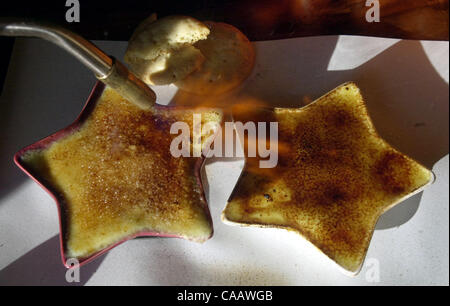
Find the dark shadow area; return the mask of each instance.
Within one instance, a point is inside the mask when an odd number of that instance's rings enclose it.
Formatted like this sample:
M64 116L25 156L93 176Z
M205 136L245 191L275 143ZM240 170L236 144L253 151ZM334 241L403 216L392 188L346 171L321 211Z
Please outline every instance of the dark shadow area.
M95 83L95 79L89 71L66 53L50 43L34 39L16 39L12 56L2 95L0 97L0 198L11 192L22 182L27 178L13 163L13 156L20 149L47 136L68 125L77 117L89 95L90 91ZM64 68L59 67L53 63L64 63ZM36 54L36 50L40 50L40 54ZM30 83L30 79L35 81Z
M409 198L395 206L381 216L376 225L376 229L381 230L390 228L397 227L407 222L414 216L418 209L422 198L422 192Z
M63 286L67 285L80 286L84 285L95 273L106 256L104 255L96 259L92 262L80 268L80 282L76 282L68 283L65 277L67 270L62 263L59 251L60 247L58 234L27 253L0 271L0 286Z
M370 114L379 133L382 137L397 149L418 161L430 169L441 159L449 153L449 87L437 73L427 57L419 41L401 41L385 51L364 65L372 74L363 73L362 67L356 70L358 83L366 99ZM421 193L404 201L381 216L376 229L386 229L402 225L414 216L419 206L422 195Z
M439 75L429 61L419 41L401 41L354 71L357 82L365 98L372 119L380 135L394 147L431 169L434 164L449 153L449 87ZM370 75L365 71L371 71Z
M429 61L419 41L401 41L379 55L356 70L357 76L356 80L366 100L370 115L380 135L394 147L431 169L441 159L449 153L449 87L439 75ZM402 225L414 216L419 206L422 195L422 192L401 203L381 216L376 229L386 229ZM368 75L363 69L374 72Z
M206 162L209 160L207 159L203 165L200 171L200 174L201 182L205 198L206 201L209 207L210 199L210 189L209 182L207 178L206 169L205 171Z
M10 37L0 37L0 46L2 46L2 56L0 59L0 96L3 90L4 80L5 80L9 64L12 51L14 43L14 38Z

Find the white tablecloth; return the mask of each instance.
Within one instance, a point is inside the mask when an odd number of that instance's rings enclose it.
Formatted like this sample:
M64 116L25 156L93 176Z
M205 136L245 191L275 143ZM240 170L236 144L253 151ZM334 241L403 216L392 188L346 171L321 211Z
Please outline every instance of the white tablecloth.
M215 228L215 236L202 245L178 239L157 238L137 239L125 243L80 270L81 282L71 284L104 285L410 285L449 284L449 168L448 147L449 135L448 42L425 42L342 36L329 36L254 43L258 54L254 72L242 90L245 94L279 106L299 106L304 99L315 99L345 81L356 81L367 101L370 113L380 134L396 147L433 169L437 177L435 184L387 213L379 221L367 256L368 260L359 276L352 278L345 276L323 255L297 235L280 230L230 227L220 222L220 214L244 164L241 160L231 161L209 160L205 169L209 187L208 197ZM49 43L33 39L18 39L15 45L4 90L0 102L0 284L67 284L59 253L57 212L53 199L13 165L12 158L16 151L70 124L79 113L95 81L91 73L63 51ZM106 52L122 60L127 42L96 42ZM175 86L154 87L158 95L158 102L164 104L177 98ZM379 267L379 279L373 277L373 269Z

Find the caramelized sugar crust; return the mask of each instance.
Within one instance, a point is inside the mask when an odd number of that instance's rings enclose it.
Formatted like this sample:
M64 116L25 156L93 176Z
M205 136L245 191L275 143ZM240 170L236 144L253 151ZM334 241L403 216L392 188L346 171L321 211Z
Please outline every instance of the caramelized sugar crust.
M264 122L277 121L279 124L279 163L274 169L259 169L259 158L247 158L244 171L235 189L223 214L224 219L235 223L286 228L297 231L345 269L354 272L358 271L364 259L377 219L383 212L432 180L432 173L418 163L397 151L378 136L371 122L359 90L352 82L340 87L313 103L301 109L283 109L279 108L254 110L251 114L238 112L233 114L235 120L245 122L251 117Z
M197 158L174 158L170 153L170 144L175 135L170 135L170 125L176 121L183 121L189 124L192 132L192 111L163 111L157 115L141 110L123 99L112 89L106 88L90 116L78 131L57 141L45 150L31 153L25 158L61 195L64 201L67 229L65 235L67 256L81 258L86 257L127 237L143 231L147 231L178 236L197 241L204 241L212 235L212 226L207 206L196 174L201 160ZM217 111L202 112L202 120L220 122L221 116Z

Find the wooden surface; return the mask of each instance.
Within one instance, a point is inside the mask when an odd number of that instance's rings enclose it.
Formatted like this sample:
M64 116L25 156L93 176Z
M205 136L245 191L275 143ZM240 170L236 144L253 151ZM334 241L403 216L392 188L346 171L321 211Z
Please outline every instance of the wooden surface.
M26 17L46 20L62 25L89 39L120 40L128 40L133 30L139 22L155 11L160 16L176 14L190 15L201 20L223 21L237 26L252 40L268 40L291 37L310 36L332 34L352 34L413 39L425 39L448 40L448 0L379 0L381 22L370 23L366 21L366 0L227 0L180 1L176 0L152 1L130 0L119 2L101 0L91 1L80 1L80 23L67 23L64 16L68 9L65 5L65 1L48 0L44 1L3 1L0 5L0 16Z
M69 8L65 6L65 1L57 0L47 0L45 1L0 1L0 17L16 17L31 18L59 24L77 33L90 40L110 40L127 41L138 23L155 11L159 17L175 14L189 15L202 20L223 21L234 25L240 29L253 41L269 40L308 36L349 34L410 39L449 40L449 0L380 0L380 22L368 23L365 18L367 11L366 0L217 0L183 1L174 0L152 1L130 0L119 2L101 0L91 1L80 1L80 23L68 23L65 18L66 12ZM9 60L13 40L2 38L0 42L3 55L0 59L0 93Z

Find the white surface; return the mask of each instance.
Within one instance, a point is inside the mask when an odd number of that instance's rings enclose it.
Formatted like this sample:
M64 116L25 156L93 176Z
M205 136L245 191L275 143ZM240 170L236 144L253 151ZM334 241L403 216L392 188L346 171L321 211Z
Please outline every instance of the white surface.
M176 239L149 238L129 241L81 269L81 284L94 285L347 285L410 285L449 284L449 234L448 81L448 42L421 42L355 37L319 37L256 43L257 61L254 73L236 95L260 99L277 106L301 106L303 99L315 99L343 82L352 80L357 82L366 98L371 115L381 135L398 148L433 169L437 176L436 182L423 193L402 203L381 218L368 253L368 260L360 275L355 278L346 277L326 258L295 234L279 230L230 227L220 222L220 214L239 175L243 161L209 160L205 169L209 190L207 195L215 227L215 236L202 245ZM13 165L12 156L18 150L66 126L76 118L95 81L91 73L62 51L46 42L30 39L19 39L16 43L3 94L0 102L0 284L66 284L59 254L57 213L52 199ZM179 99L173 86L155 87L160 104ZM98 42L101 48L121 59L127 44L123 42ZM379 265L379 282L369 282L372 270Z

